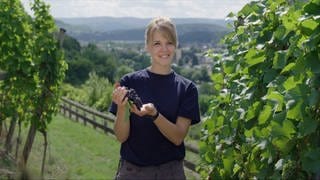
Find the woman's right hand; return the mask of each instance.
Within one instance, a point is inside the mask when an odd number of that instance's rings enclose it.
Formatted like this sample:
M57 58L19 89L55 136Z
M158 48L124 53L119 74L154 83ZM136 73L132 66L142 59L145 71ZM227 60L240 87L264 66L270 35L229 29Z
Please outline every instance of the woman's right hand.
M126 103L127 105L128 100L127 96L126 98L125 96L127 92L127 89L124 87L116 84L115 87L115 88L112 95L112 100L116 105L117 103L118 108L125 107Z

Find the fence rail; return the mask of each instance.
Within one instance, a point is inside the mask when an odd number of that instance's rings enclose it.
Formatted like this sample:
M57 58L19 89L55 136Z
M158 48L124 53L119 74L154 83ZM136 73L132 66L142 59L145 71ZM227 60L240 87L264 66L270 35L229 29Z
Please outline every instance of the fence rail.
M114 122L114 116L110 114L106 114L98 111L86 106L82 105L77 102L68 99L64 97L61 98L60 108L60 112L66 117L80 122L81 120L85 125L87 124L91 124L95 129L97 128L102 130L107 133L114 135L114 130L113 132L112 126ZM194 172L196 172L196 164L186 159L185 158L184 163L185 167L193 171ZM199 154L199 149L196 147L192 146L188 144L185 144L186 150L195 154Z

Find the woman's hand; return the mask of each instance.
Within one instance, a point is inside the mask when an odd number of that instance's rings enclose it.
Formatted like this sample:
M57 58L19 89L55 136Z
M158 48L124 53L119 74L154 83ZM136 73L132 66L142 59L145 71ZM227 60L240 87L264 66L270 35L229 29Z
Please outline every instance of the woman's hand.
M132 105L131 108L131 112L135 113L136 114L141 117L144 116L152 116L156 115L157 111L157 110L153 104L151 103L146 103L148 104L143 104L143 105L140 110L139 112L138 108L134 105Z
M128 99L129 98L124 98L127 92L127 89L126 88L122 86L122 88L120 85L116 85L112 95L112 100L116 105L117 103L118 108L125 107L126 103L127 105Z
M128 139L130 130L130 123L128 123L129 117L127 108L128 98L123 98L126 96L127 90L125 87L121 87L119 83L116 83L115 86L114 90L112 94L112 100L116 105L117 103L117 112L113 130L118 141L122 143L126 141Z

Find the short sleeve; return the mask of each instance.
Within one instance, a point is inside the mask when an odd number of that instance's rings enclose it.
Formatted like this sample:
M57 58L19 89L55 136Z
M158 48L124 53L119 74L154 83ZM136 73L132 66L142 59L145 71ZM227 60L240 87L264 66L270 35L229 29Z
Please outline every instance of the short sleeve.
M113 114L114 115L116 115L117 111L117 105L113 102L112 102L109 108L109 112ZM125 76L121 78L120 81L120 86L123 86L128 87L128 78L129 77Z
M189 87L188 87L184 96L183 96L179 110L178 116L180 116L191 119L191 124L195 124L200 122L200 114L198 98L198 91L196 87L192 82Z

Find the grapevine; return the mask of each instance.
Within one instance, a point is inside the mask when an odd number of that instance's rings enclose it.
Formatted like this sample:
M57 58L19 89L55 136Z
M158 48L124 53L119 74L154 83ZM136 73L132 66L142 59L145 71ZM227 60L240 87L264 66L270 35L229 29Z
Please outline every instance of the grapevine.
M203 137L200 144L202 163L198 169L203 178L224 179L229 178L250 179L254 178L263 179L271 178L278 179L295 175L297 178L308 179L313 178L320 170L320 121L319 112L320 98L319 93L320 79L320 27L319 14L320 4L319 0L304 1L266 0L252 2L244 6L236 15L230 13L229 18L235 18L234 31L227 35L224 40L227 50L224 54L216 55L212 53L207 54L214 59L212 78L214 82L214 93L209 111L210 115L205 122L202 132Z
M58 110L59 94L59 88L64 78L64 74L67 67L63 57L63 53L59 48L59 43L55 35L57 31L53 17L49 13L49 6L40 0L34 0L32 6L34 18L31 18L24 10L23 6L19 0L2 0L0 3L0 30L0 68L7 73L3 81L0 85L2 95L0 108L1 112L1 124L6 118L11 118L12 133L7 136L6 144L10 144L16 120L30 126L28 136L23 151L22 162L20 164L22 169L26 165L36 132L39 131L46 137L47 125L51 122L52 116ZM11 152L8 147L7 152Z

